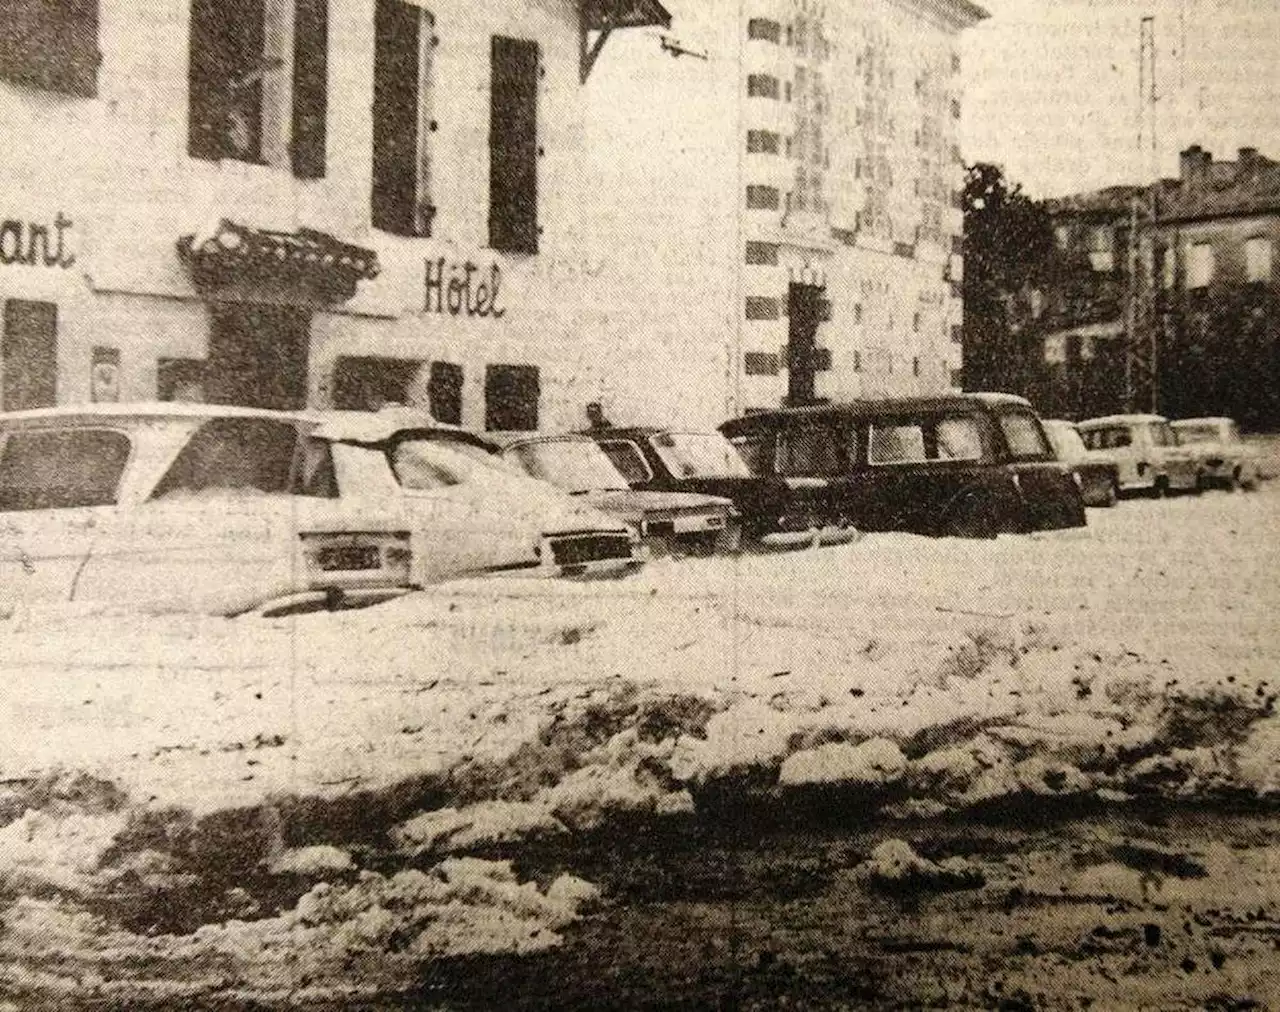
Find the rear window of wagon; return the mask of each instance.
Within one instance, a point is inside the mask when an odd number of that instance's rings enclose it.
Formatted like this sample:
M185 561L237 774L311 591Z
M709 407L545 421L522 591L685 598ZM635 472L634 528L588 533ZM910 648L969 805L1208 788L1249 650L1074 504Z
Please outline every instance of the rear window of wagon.
M1054 454L1046 438L1039 422L1033 414L1023 411L1005 411L998 415L999 424L1006 441L1011 459L1016 460L1054 460Z
M110 506L116 503L119 484L130 455L131 443L126 435L117 430L86 428L41 429L0 431L0 511L19 511Z

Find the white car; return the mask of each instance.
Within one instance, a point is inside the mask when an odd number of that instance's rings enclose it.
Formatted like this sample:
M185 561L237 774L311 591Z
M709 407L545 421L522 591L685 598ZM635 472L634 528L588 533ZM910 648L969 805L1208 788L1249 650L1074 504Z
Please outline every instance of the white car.
M347 462L347 470L338 470L341 486L358 489L362 497L390 504L406 513L413 532L413 582L421 586L454 577L499 573L557 576L623 575L640 567L645 557L632 531L619 520L504 465L500 459L446 439L455 429L406 421L394 411L376 413L330 412L317 430L317 436L333 445L335 459ZM365 450L366 456L351 457L345 449Z
M1167 419L1155 414L1120 414L1084 420L1078 423L1077 428L1089 451L1112 458L1118 467L1121 492L1140 491L1160 496L1172 491L1197 491L1200 487L1200 470L1196 457L1178 445L1178 441Z
M1255 489L1260 479L1258 457L1253 448L1241 440L1236 424L1232 419L1224 417L1185 418L1171 423L1179 443L1197 458L1204 480L1234 488Z
M306 415L210 405L156 404L61 407L0 414L0 609L59 602L96 602L152 611L191 611L222 614L380 600L410 590L410 528L399 507L350 496L336 477L367 451L334 447L313 437L315 421Z

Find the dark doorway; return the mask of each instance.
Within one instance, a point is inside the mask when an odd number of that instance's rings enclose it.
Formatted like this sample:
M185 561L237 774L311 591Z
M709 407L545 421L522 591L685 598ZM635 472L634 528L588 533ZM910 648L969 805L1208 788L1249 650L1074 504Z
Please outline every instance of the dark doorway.
M789 325L787 355L789 379L787 405L800 405L812 403L816 400L815 378L817 369L816 338L818 327L822 320L823 299L825 288L820 285L791 283L788 292L788 313Z
M492 431L513 430L528 431L537 429L540 390L539 371L537 367L524 365L491 365L486 368L485 389L485 429Z
M307 371L311 312L294 307L245 304L213 306L207 363L204 378L209 403L292 410L305 406L307 397Z
M0 370L3 384L0 398L4 411L51 406L56 403L57 357L57 306L53 303L12 299L5 302L3 335L0 341Z
M333 376L333 407L342 410L376 410L387 404L409 404L409 387L423 366L421 361L374 357L344 357L337 358Z

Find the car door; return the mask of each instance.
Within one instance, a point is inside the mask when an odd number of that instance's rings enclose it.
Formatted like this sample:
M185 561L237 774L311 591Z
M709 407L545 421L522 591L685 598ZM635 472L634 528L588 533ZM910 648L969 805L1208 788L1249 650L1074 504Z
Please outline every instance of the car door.
M102 533L116 515L119 493L131 454L132 443L127 433L104 426L51 426L0 430L0 608L71 601L82 596L82 576Z

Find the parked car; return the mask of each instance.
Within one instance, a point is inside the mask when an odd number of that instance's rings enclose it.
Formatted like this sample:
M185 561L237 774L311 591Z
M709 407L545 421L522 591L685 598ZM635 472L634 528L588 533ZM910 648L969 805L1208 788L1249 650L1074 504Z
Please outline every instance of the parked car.
M1255 489L1260 479L1259 457L1253 447L1241 440L1236 424L1232 419L1224 417L1202 417L1177 420L1170 423L1179 444L1194 455L1199 465L1203 480L1233 488Z
M1118 465L1114 458L1103 451L1091 452L1087 449L1075 425L1068 420L1043 420L1045 431L1054 449L1057 459L1067 465L1075 477L1086 506L1111 507L1118 499L1120 483Z
M639 568L644 560L637 539L625 523L544 483L502 465L500 459L475 448L465 433L444 427L409 423L392 413L332 412L316 432L336 447L363 450L358 471L353 468L344 476L366 496L393 502L407 513L413 534L413 581L419 586L458 576L503 573L572 577L621 575Z
M841 543L852 539L857 533L842 517L825 511L825 481L788 480L775 475L754 475L738 452L719 431L692 431L635 426L598 428L588 431L632 489L644 491L701 493L730 499L739 515L744 540L770 547Z
M1185 449L1179 448L1177 439L1166 417L1152 414L1119 414L1080 421L1077 427L1088 450L1109 455L1118 464L1121 492L1145 492L1159 496L1175 491L1197 491L1200 486L1200 468L1194 456Z
M395 503L378 503L349 488L338 476L359 465L360 450L333 447L313 437L315 421L305 415L206 405L94 405L31 410L0 415L0 602L10 605L89 601L168 611L186 610L219 614L377 601L410 589L410 529Z
M1005 394L958 394L901 398L773 410L726 422L720 429L761 474L821 478L829 482L830 509L837 510L857 527L871 531L907 531L931 535L993 537L1000 533L1073 527L1085 524L1083 501L1069 471L1057 461L1038 418L1026 400Z
M543 434L524 432L464 433L439 429L436 438L450 440L496 457L523 474L549 484L624 522L652 549L702 553L738 550L741 531L732 501L723 497L687 492L634 491L594 440L582 434Z

